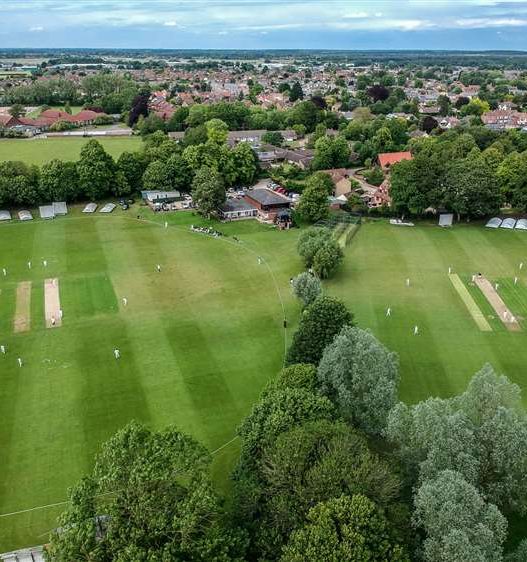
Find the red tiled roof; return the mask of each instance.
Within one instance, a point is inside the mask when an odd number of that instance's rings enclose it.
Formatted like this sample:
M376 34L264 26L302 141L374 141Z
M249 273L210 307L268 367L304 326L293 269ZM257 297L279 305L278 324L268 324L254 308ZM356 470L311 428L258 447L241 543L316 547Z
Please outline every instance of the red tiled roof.
M0 115L0 126L6 127L13 126L20 124L20 120L8 114L6 115Z
M378 157L379 162L382 168L390 167L394 164L404 160L410 160L413 158L411 152L407 151L402 152L384 153L379 154Z

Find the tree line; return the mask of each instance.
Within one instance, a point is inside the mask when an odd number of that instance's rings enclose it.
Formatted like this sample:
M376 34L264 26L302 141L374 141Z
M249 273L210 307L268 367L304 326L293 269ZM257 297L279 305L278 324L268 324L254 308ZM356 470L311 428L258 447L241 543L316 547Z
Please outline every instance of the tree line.
M116 161L108 154L97 140L91 139L82 147L79 160L75 162L66 162L56 159L40 167L15 161L0 162L0 204L4 206L31 206L50 201L100 200L112 196L121 197L140 190L176 190L186 192L198 189L202 183L199 178L208 177L204 172L198 177L198 172L203 169L209 170L208 179L216 178L215 185L220 186L220 204L225 198L225 187L252 184L259 171L258 159L249 144L243 142L230 149L226 143L228 130L225 124L218 120L210 120L203 128L203 135L194 135L182 143L176 143L160 132L151 135L145 140L142 150L135 152L123 152ZM214 209L204 201L201 210L209 215Z
M440 135L422 139L413 139L409 144L414 160L400 162L394 166L391 172L391 189L392 205L396 212L422 214L427 209L450 209L460 216L478 217L497 213L506 204L523 211L527 210L527 189L525 175L527 160L527 134L514 130L503 133L497 133L482 127L470 127L446 132Z

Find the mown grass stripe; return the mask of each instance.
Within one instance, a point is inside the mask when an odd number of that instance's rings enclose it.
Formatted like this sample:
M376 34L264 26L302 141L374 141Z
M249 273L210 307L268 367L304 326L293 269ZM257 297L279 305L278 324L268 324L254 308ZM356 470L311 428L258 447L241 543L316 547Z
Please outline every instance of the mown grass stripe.
M460 278L457 274L449 274L449 277L454 287L458 293L461 299L465 304L470 314L481 331L492 331L492 328L477 305Z

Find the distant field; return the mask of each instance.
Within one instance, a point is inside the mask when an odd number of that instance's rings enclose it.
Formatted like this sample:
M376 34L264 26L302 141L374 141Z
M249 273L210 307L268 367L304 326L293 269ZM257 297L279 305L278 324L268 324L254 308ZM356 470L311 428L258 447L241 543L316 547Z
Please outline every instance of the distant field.
M35 117L39 116L42 111L42 106L40 106L26 116L31 117ZM71 106L70 105L72 114L74 115L78 113L82 110L82 106ZM52 106L48 106L52 109L58 110L62 110L62 112L65 108L65 106L63 105L56 105Z
M40 165L55 158L66 160L78 160L82 146L88 142L89 138L61 138L59 139L12 139L0 141L0 161L9 160L19 160L27 163ZM115 159L123 152L138 150L143 145L140 137L126 137L124 138L96 138Z

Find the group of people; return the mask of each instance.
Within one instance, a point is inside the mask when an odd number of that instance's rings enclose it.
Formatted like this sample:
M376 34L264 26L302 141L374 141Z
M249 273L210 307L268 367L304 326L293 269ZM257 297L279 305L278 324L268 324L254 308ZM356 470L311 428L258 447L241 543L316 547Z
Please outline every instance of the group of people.
M206 234L217 238L223 236L223 233L214 229L210 227L200 227L192 225L190 227L191 231Z

